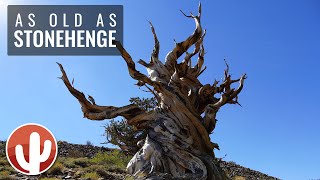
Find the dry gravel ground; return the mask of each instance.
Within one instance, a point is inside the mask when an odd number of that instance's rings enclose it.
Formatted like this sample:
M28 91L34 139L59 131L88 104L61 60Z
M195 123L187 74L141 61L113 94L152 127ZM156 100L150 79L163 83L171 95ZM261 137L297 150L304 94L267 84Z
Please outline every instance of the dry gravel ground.
M45 173L40 176L26 176L15 171L6 160L5 155L5 142L0 141L0 180L22 179L26 180L41 179L46 180L67 179L100 180L104 179L107 180L112 180L123 179L132 180L133 178L125 173L125 168L126 164L131 158L118 150L102 147L90 145L85 145L71 144L63 141L59 141L58 144L59 149L58 158L55 164ZM231 179L238 180L272 180L276 178L263 173L240 166L233 162L227 162L220 160L221 167L228 175ZM156 179L172 179L167 174L163 174Z

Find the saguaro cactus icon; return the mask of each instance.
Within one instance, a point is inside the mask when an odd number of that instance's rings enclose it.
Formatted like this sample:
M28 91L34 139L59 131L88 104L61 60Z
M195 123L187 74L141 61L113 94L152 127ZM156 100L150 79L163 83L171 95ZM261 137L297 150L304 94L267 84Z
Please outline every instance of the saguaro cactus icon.
M15 147L16 158L19 164L23 169L28 170L30 175L36 175L40 174L40 164L41 162L45 162L49 157L51 152L52 143L50 140L46 140L44 143L43 153L41 155L40 152L40 136L37 132L33 132L30 136L29 147L29 162L26 161L24 157L23 148L20 144Z

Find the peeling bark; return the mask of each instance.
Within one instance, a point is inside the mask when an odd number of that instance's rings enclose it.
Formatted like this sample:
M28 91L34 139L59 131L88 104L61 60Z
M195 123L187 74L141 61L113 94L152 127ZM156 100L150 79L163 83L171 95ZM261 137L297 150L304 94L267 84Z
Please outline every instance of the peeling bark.
M167 54L164 65L158 58L160 45L153 25L150 23L155 43L149 64L142 59L137 62L146 67L148 72L148 76L136 70L134 62L129 54L122 46L119 41L115 43L127 65L130 76L137 81L138 86L146 85L149 89L156 97L159 102L159 106L152 111L146 112L133 104L121 107L107 106L102 106L96 105L93 96L88 100L83 93L74 88L70 83L62 65L58 63L62 72L62 80L70 92L79 102L85 117L91 120L99 120L110 119L120 116L126 118L129 124L144 129L148 130L147 138L138 144L142 146L129 163L127 167L128 172L138 178L145 178L150 177L155 174L164 173L169 174L174 178L197 179L212 179L217 180L224 179L228 179L215 160L214 149L219 149L218 145L210 141L209 134L213 132L216 126L216 114L223 105L228 104L238 104L238 95L241 91L243 87L244 81L247 78L245 74L238 79L232 81L228 64L225 73L224 81L220 84L216 80L212 85L208 84L204 85L198 80L198 76L205 70L204 63L204 47L203 42L206 32L202 30L200 22L201 14L201 3L197 15L184 15L195 20L196 28L192 35L184 41L177 43L173 50ZM195 66L191 68L191 58L198 53L198 60ZM185 53L186 55L181 63L177 63L178 58ZM235 89L231 87L232 84L239 82L239 86ZM187 52L192 45L195 45L192 53ZM220 93L220 98L214 97ZM200 115L204 113L203 117Z

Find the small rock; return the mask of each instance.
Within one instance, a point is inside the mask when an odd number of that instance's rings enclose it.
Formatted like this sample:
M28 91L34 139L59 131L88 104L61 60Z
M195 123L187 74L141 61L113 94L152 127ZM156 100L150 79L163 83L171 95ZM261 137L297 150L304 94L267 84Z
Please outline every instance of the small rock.
M71 179L73 177L69 175L63 178L64 179Z

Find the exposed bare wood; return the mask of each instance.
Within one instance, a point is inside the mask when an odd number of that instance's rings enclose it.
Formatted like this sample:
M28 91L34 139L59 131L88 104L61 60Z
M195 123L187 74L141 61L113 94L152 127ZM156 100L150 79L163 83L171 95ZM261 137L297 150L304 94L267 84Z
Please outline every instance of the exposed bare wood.
M114 43L119 51L120 51L121 55L125 61L126 61L129 73L132 78L136 80L140 81L144 83L146 83L154 87L157 91L160 90L161 84L157 82L155 82L150 79L145 75L141 73L135 68L135 64L128 52L125 50L119 41L114 41Z
M157 37L154 27L150 21L149 20L150 27L151 25L151 30L153 34L155 43L153 51L151 57L151 61L155 61L158 60L159 51L160 47L160 44Z
M192 14L188 16L186 15L181 11L185 16L189 18L193 18L195 20L196 28L192 35L187 38L186 40L179 43L176 43L176 45L172 51L167 54L166 59L165 65L167 66L169 70L173 72L174 65L179 57L188 50L188 48L194 44L201 38L202 34L202 30L200 22L201 14L201 4L200 2L198 9L198 14L199 15L195 16Z
M242 89L243 89L243 85L244 81L247 77L246 74L243 74L240 79L236 80L231 80L231 76L229 74L229 67L227 64L227 68L225 71L225 80L218 89L220 89L219 92L222 92L220 99L216 102L212 104L208 104L206 108L205 116L204 117L203 124L209 133L210 133L215 129L216 123L216 115L219 109L224 105L228 103L229 104L237 104L241 106L238 101L238 96ZM218 83L218 81L215 81L212 87L212 92L215 93L217 92L217 88L216 86ZM240 81L238 88L236 89L231 88L231 84Z
M189 62L193 56L197 54L197 52L198 54L202 45L203 47L203 40L206 34L206 30L204 30L204 32L200 39L195 43L195 47L192 53L186 53L186 57L184 58L184 62L185 61Z
M231 102L232 105L235 97L236 99L238 95L241 91L243 87L244 80L247 78L246 74L243 74L240 79L239 87L236 89L231 89L230 87L233 82L237 82L237 80L235 81L231 81L227 84L223 85L225 86L225 93L221 95L221 97L219 101L214 104L211 105L212 107L219 108L224 105Z
M114 118L118 116L122 116L129 119L145 112L135 105L133 104L121 107L109 106L101 106L94 104L87 100L84 94L76 89L71 85L66 73L65 72L63 66L59 63L57 63L59 66L62 73L62 77L61 78L71 94L78 100L81 105L81 108L85 117L91 120L99 120L110 119Z

